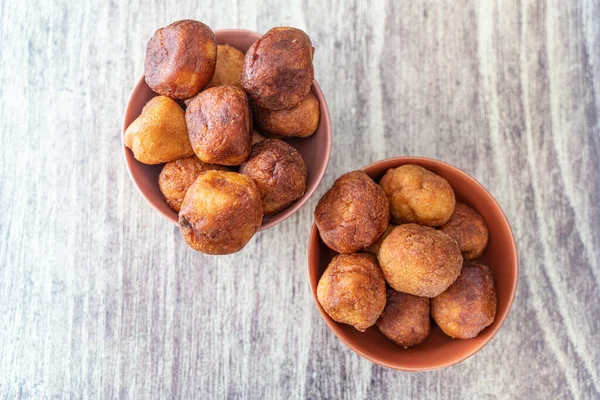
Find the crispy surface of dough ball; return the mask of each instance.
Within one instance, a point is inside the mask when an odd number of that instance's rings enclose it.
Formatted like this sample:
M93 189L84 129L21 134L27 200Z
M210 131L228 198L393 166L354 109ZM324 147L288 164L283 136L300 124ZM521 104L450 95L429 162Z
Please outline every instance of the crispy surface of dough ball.
M237 49L229 45L217 45L217 58L215 71L212 80L203 88L206 89L218 86L236 86L241 87L241 76L244 59L244 54ZM186 107L197 95L185 100Z
M370 246L365 249L365 251L377 256L378 253L382 242L391 232L396 226L397 225L389 224L381 238Z
M411 222L432 226L440 226L447 222L453 214L456 201L454 191L448 182L440 176L426 169L416 165L410 164L388 170L379 183L389 198L392 222L397 224Z
M267 139L254 145L249 158L240 168L240 173L251 177L255 182L262 196L263 214L268 215L273 215L283 210L296 200L304 195L307 183L307 170L301 155L290 145L280 139Z
M141 114L129 125L124 134L124 144L131 149L136 159L144 164L160 164L195 154L188 138L188 132L185 120L185 114L177 102L165 96L155 96L144 107Z
M245 58L244 53L232 46L226 44L217 46L217 58L215 72L212 79L208 84L206 88L218 86L236 86L241 87L241 76Z
M252 45L246 54L242 75L242 86L254 103L260 107L272 110L280 110L294 107L299 104L309 91L314 78L314 71L312 62L313 52L311 41L307 34L299 29L286 27L272 28Z
M157 93L176 99L187 99L197 94L213 78L217 57L217 47L214 34L210 28L199 21L187 20L180 20L156 31L147 45L145 63L145 80L149 87Z
M470 207L462 203L457 203L453 214L449 221L440 228L445 233L455 239L458 243L464 258L468 260L474 259L480 256L483 252L487 245L489 236L488 228L482 216Z
M434 320L444 333L453 338L464 339L474 338L485 328L494 322L497 308L497 300L492 271L485 265L471 262L465 264L459 277L449 288L431 301L432 316Z
M342 175L334 183L333 187L319 200L314 213L315 220L320 236L325 244L332 249L340 253L352 253L363 249L375 243L384 233L389 221L389 205L384 192L368 175L361 171L354 171Z
M187 191L201 173L208 170L226 170L226 167L213 164L207 164L200 161L195 155L193 156L180 159L165 164L159 176L159 187L168 204L174 211L179 212L182 202Z
M386 289L385 282L374 256L364 253L335 256L320 279L317 288L317 299L327 314L334 320L340 323L351 325L358 330L363 332L375 323L385 307L386 299Z
M446 234L435 229L415 224L404 224L396 227L392 231L382 243L378 255L379 264L387 282L392 288L398 291L424 297L435 297L448 288L456 279L460 273L463 261L461 253L456 241Z
M229 254L241 250L261 226L263 214L260 193L252 179L246 176L235 172L210 170L202 173L188 190L184 198L179 215L179 225L183 236L189 246L198 251L208 254Z
M397 344L406 348L423 342L430 335L430 299L425 297L420 297L396 291L388 287L386 305L383 312L378 320L376 324L377 328L389 339L393 341Z
M315 133L319 125L320 111L319 102L312 92L309 92L301 102L295 108L280 110L269 110L257 106L253 107L254 124L269 137L308 137Z
M198 158L204 162L208 163L232 166L241 164L248 158L251 149L252 133L251 117L247 97L242 89L232 86L220 86L208 89L202 92L189 103L185 115L191 144Z

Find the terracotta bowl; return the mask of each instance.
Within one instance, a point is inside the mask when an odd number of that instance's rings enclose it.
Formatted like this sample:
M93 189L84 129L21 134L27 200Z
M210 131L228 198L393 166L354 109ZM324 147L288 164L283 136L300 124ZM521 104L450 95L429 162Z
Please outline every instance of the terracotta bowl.
M276 215L264 218L261 230L270 228L286 219L302 207L315 191L325 172L330 158L332 130L328 107L324 96L317 82L313 81L311 90L320 102L320 120L318 129L311 137L302 139L285 139L288 143L299 151L305 162L308 173L307 188L305 194L286 209ZM142 195L152 207L174 224L178 224L178 214L169 207L161 193L158 184L158 177L163 165L148 165L138 162L134 157L132 151L122 144L126 163L131 178ZM145 104L152 98L158 95L149 88L142 76L132 91L125 110L122 128L122 139L126 129L140 114ZM256 32L238 29L228 29L226 30L215 30L215 34L218 44L230 44L245 53L249 48L261 35Z
M431 333L424 343L406 349L397 345L381 334L375 326L362 333L350 326L333 321L324 311L318 302L316 292L318 281L333 257L337 254L323 243L314 224L311 231L308 246L308 274L314 300L325 322L344 344L361 356L384 367L407 371L425 371L447 367L464 360L478 351L495 335L506 318L511 307L516 290L518 277L518 262L516 244L509 224L501 209L489 192L473 178L457 168L436 160L416 157L398 157L384 160L366 166L363 170L377 182L388 169L407 164L417 164L445 178L453 187L458 201L468 204L482 215L489 228L489 244L479 260L488 265L493 272L498 299L498 307L495 321L475 338L467 340L454 340L447 336L433 323Z

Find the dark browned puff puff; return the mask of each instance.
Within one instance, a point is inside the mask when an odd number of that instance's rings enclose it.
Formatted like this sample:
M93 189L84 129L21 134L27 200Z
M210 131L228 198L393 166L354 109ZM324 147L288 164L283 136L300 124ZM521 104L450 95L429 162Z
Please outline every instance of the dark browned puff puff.
M335 256L319 280L317 288L317 299L327 314L336 321L354 326L358 331L364 331L375 323L385 307L386 299L386 289L385 282L374 256L364 253Z
M250 176L257 185L262 197L263 211L266 216L278 213L303 195L306 189L307 179L307 170L301 155L291 146L285 142L277 139L267 139L263 141L253 145L249 159L240 167L240 173Z
M250 153L252 140L251 117L247 96L242 89L232 86L220 86L207 89L194 98L188 105L186 112L186 118L189 134L190 142L198 158L204 162L208 163L226 165L240 165L247 159Z
M258 189L252 179L246 176L235 172L210 170L202 173L188 190L184 198L179 215L179 223L182 234L188 245L195 250L208 254L228 254L236 252L243 248L261 225L263 216L261 199Z
M201 161L194 155L193 156L184 158L165 164L159 176L159 187L168 204L174 211L179 212L181 204L188 189L202 172L209 170L226 170L226 167L218 165L205 163Z
M438 295L448 288L456 279L460 273L463 260L458 244L451 237L440 231L432 228L415 224L404 224L396 227L383 241L378 253L378 258L381 269L388 284L395 290L423 297L433 297Z
M145 63L145 80L149 87L156 92L177 99L187 99L198 93L212 78L215 70L217 50L214 34L210 28L201 22L192 20L182 20L173 23L164 28L157 30L147 45Z
M320 114L319 101L310 91L301 102L294 108L282 110L269 110L253 105L253 109L254 123L257 128L266 135L272 137L308 137L315 133L319 125Z
M295 107L308 93L314 78L314 72L312 62L313 50L310 38L302 30L286 27L272 28L256 42L250 48L246 53L242 76L242 86L253 102L260 107L272 110L279 110Z
M431 306L432 317L445 334L453 338L466 339L475 337L486 327L494 321L497 308L497 300L492 271L485 265L468 261L463 267L460 275L452 285L443 293L432 299Z
M409 347L423 342L428 336L430 332L430 299L399 292L388 287L386 305L382 314L376 323L377 327L385 336L399 345Z
M389 206L384 191L367 175L361 171L354 171L342 175L335 181L333 186L319 201L314 213L316 224L322 239L327 246L340 253L352 253L364 249L377 241L383 234L388 226L389 218Z
M464 258L469 260L479 257L483 252L487 245L489 235L487 226L482 216L473 209L462 203L457 203L453 214L449 221L444 225L440 229L458 242L460 248Z

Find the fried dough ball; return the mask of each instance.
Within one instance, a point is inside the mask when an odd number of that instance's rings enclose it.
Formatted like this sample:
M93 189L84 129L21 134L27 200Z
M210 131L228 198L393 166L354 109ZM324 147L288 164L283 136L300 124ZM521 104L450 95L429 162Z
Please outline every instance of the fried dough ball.
M232 86L220 86L208 89L202 92L189 103L185 115L191 144L198 158L204 162L208 163L232 166L241 164L248 158L251 149L252 135L251 117L247 97L242 89Z
M179 215L179 226L185 240L190 247L203 253L216 255L233 253L241 250L261 226L263 216L260 192L251 178L235 172L211 170L203 173L199 176L188 190L184 198Z
M449 288L431 301L431 313L434 320L444 333L453 338L464 339L474 338L485 328L494 322L497 308L497 300L492 271L485 265L473 262L464 264L461 274Z
M321 277L317 287L317 298L322 307L329 316L337 322L350 325L362 332L374 325L384 309L386 302L386 285L374 256L364 253L346 255L337 255L331 262Z
M286 27L272 28L251 46L245 56L241 82L243 87L253 102L260 107L272 110L281 110L297 106L308 93L314 78L313 60L313 48L310 39L306 33L299 29Z
M208 170L226 170L226 167L213 164L207 164L200 161L195 155L193 156L184 158L174 161L165 164L159 176L158 182L160 190L168 204L174 211L179 212L185 195L187 191L201 173Z
M301 155L290 145L280 139L267 139L254 145L249 158L240 168L239 172L252 178L256 184L261 194L264 215L273 215L283 210L296 200L304 195L307 183L307 170Z
M319 125L320 111L319 102L312 92L309 92L300 103L294 108L282 110L269 110L257 106L253 107L254 124L269 137L308 137L315 133Z
M244 59L244 54L236 48L226 44L217 46L217 58L215 71L212 80L206 85L204 89L219 86L236 86L241 87L241 76ZM186 107L196 96L185 100Z
M187 20L180 20L156 31L147 46L145 61L145 81L154 92L176 99L187 99L197 94L213 78L217 57L217 47L214 34L210 28L199 21Z
M241 76L245 58L244 53L232 46L226 44L217 46L217 57L215 73L212 79L208 84L206 88L218 86L236 86L241 87Z
M377 241L384 233L389 221L389 205L384 192L368 175L361 171L354 171L342 175L335 181L333 186L318 202L314 214L316 224L323 242L330 248L340 253L352 253L364 249Z
M365 249L365 251L377 256L378 253L382 242L391 232L396 226L397 225L389 224L381 238L373 244Z
M425 297L420 297L396 291L392 289L388 288L386 305L383 312L377 322L376 325L380 332L397 344L406 348L421 343L429 336L430 330L430 299Z
M397 224L408 222L413 222L430 226L439 226L445 224L453 214L456 201L454 191L448 182L440 176L426 169L416 165L410 164L388 170L381 180L380 185L388 196L392 221Z
M378 258L382 272L388 284L395 290L423 297L435 297L448 288L456 279L460 273L463 261L461 253L456 241L446 234L435 229L415 224L404 224L396 227L392 231L382 243L378 254Z
M136 159L144 164L159 164L172 161L180 158L190 156L194 154L188 135L184 112L176 101L164 96L155 96L144 107L141 114L129 125L124 134L124 145L131 149Z
M462 203L457 203L453 214L449 221L440 228L444 232L457 241L464 258L468 260L474 259L480 256L483 252L487 245L489 235L487 226L482 216L473 209Z

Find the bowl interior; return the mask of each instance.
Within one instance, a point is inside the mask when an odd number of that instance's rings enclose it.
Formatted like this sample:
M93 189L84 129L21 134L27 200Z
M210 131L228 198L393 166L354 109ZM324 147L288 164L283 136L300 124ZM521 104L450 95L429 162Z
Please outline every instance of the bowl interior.
M305 162L308 173L307 188L305 194L286 209L276 215L264 218L260 230L268 229L289 217L303 205L315 191L325 172L329 159L331 147L331 124L327 104L319 85L314 80L311 90L320 102L320 119L319 126L315 134L308 138L300 139L294 138L285 140L301 154ZM123 145L126 163L131 177L141 193L154 208L173 223L178 224L178 214L169 207L159 189L158 178L163 165L148 165L141 163L135 159L131 150ZM158 95L149 88L142 76L131 93L125 112L123 123L122 135L127 128L141 113L144 106L149 100ZM216 39L218 44L229 44L245 53L254 42L260 37L260 33L239 29L215 30Z
M516 289L518 273L517 251L511 229L502 211L491 195L476 181L461 170L436 160L414 157L399 157L377 162L362 169L377 182L387 170L405 164L417 164L445 178L453 187L458 201L466 203L482 215L489 227L489 244L479 260L489 266L493 272L498 299L497 315L492 325L483 330L476 338L465 340L454 340L447 336L433 323L431 335L421 344L405 349L389 340L373 327L362 333L350 326L333 321L322 309L316 298L316 289L319 279L333 257L337 254L323 243L314 224L310 234L308 253L308 271L313 297L322 316L329 327L344 343L357 353L375 363L391 368L410 371L432 370L452 365L465 359L479 350L493 337L507 316L513 300Z

